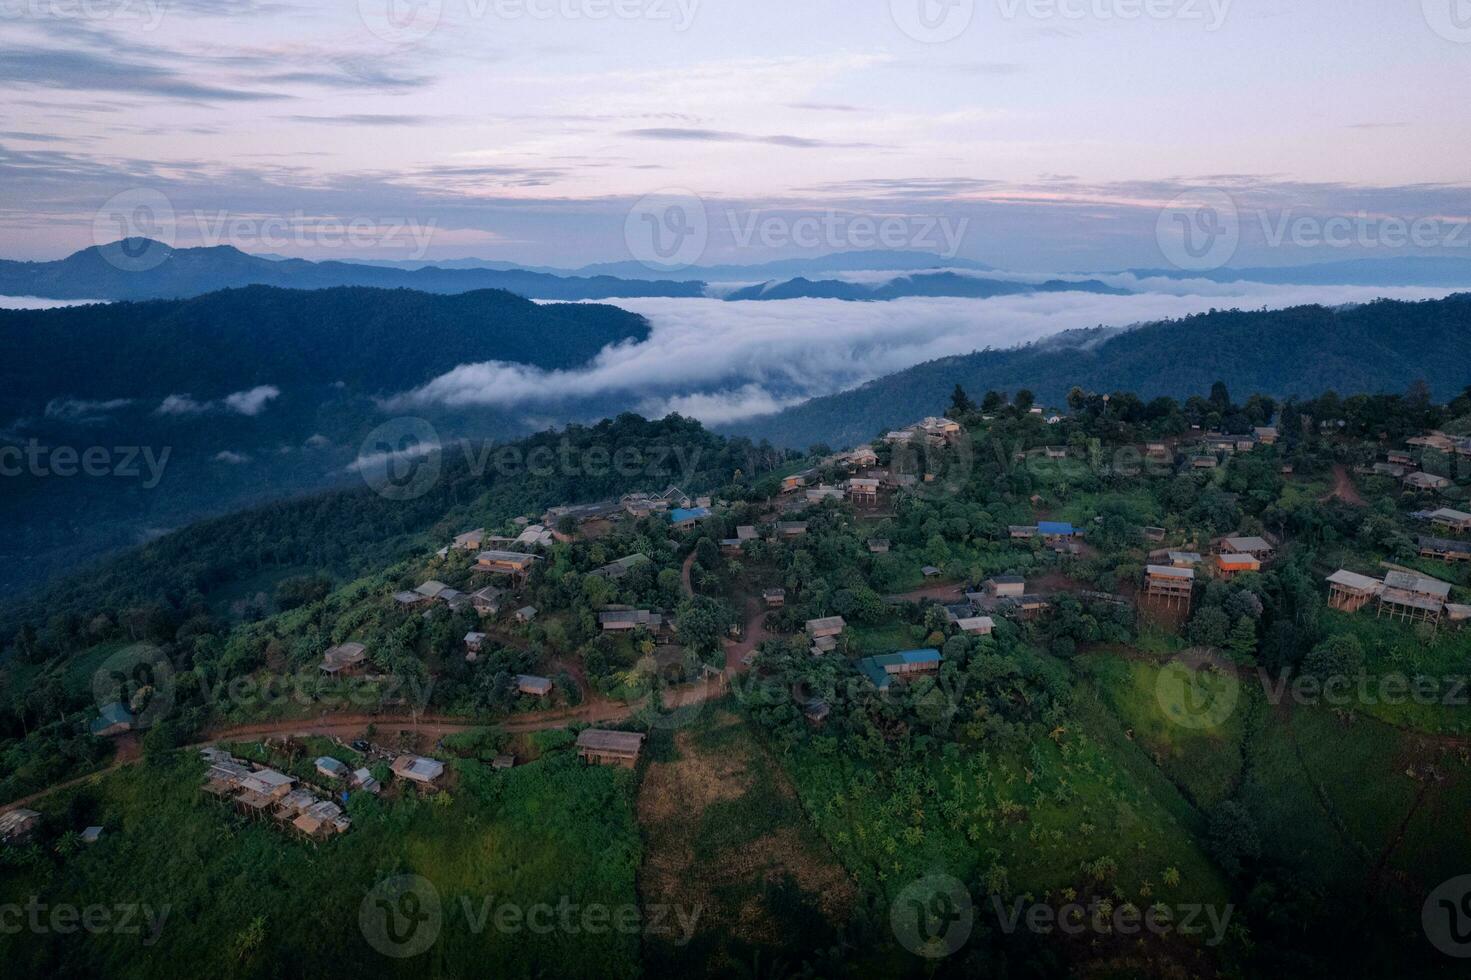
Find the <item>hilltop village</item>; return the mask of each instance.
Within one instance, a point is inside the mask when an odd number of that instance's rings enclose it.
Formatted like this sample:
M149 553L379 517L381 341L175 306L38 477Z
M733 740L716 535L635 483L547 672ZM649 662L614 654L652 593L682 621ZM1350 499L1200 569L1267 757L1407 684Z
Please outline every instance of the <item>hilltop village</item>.
M645 487L602 498L554 500L523 513L475 522L473 508L445 518L412 556L237 627L212 656L233 666L232 690L255 692L200 706L183 686L172 697L193 712L194 726L146 723L160 690L143 689L74 720L122 760L183 751L191 820L255 828L327 853L401 812L456 814L536 785L604 795L576 819L647 830L652 863L673 828L654 817L666 792L684 796L674 758L721 764L698 748L712 730L744 732L736 782L748 785L756 752L781 774L776 791L808 851L838 870L846 911L805 898L833 928L869 900L879 907L936 861L981 896L1096 894L1141 907L1168 895L1223 899L1321 862L1298 897L1363 874L1353 850L1328 858L1280 807L1302 775L1252 763L1265 739L1292 739L1307 766L1328 765L1301 738L1353 740L1360 764L1410 784L1413 807L1387 800L1383 820L1431 821L1426 801L1456 799L1469 778L1451 740L1471 732L1450 707L1379 703L1297 708L1286 732L1253 685L1255 674L1324 680L1418 670L1439 676L1465 666L1471 617L1470 394L1445 407L1397 397L1237 402L1221 387L1186 403L1078 393L1054 410L992 392L978 404L957 389L947 410L854 448L771 455L767 468L717 485ZM4 815L11 852L66 833L90 833L97 848L128 831L99 804L68 818L41 792ZM1411 853L1390 847L1374 872L1387 906L1411 905L1422 883ZM1353 780L1321 775L1309 827L1332 826ZM649 889L702 877L691 866L648 868ZM1211 955L1193 946L1158 954L1195 969ZM1403 731L1421 732L1414 752L1397 747ZM523 827L517 848L535 847L536 830ZM290 697L262 695L289 680ZM1242 898L1255 925L1267 914ZM690 805L713 821L712 801Z

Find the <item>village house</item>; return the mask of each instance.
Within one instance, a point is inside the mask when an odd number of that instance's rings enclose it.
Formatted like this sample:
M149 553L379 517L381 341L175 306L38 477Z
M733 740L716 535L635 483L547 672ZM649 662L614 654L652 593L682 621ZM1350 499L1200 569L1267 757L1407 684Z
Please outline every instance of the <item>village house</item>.
M805 625L805 631L810 638L815 640L824 637L835 637L840 635L846 627L846 622L842 616L830 616L807 621Z
M423 787L431 787L443 774L445 765L437 760L415 755L402 755L395 759L391 768L393 773L400 778Z
M811 642L810 653L814 656L819 656L836 650L841 635L846 626L844 619L838 616L809 620L804 628Z
M711 514L708 508L699 507L697 508L677 508L670 511L669 516L672 526L678 530L692 530L698 522L708 518Z
M376 795L381 791L381 786L367 768L360 768L351 773L351 782L354 788Z
M1460 534L1471 533L1471 514L1450 508L1441 508L1423 515L1435 526L1442 528L1450 532Z
M545 697L552 693L553 683L549 678L533 675L517 675L516 680L518 693L536 697Z
M1456 450L1457 444L1456 440L1444 433L1437 430L1424 435L1410 438L1406 440L1408 445L1424 449L1428 449L1444 453L1450 453Z
M1275 548L1263 538L1258 536L1228 536L1222 540L1219 550L1223 554L1245 554L1253 556L1262 562L1269 562L1275 555Z
M890 550L890 541L887 539L868 539L866 545L869 552L873 554L887 554Z
M135 723L135 717L122 702L113 702L101 707L99 718L93 721L89 727L90 733L95 736L108 737L131 731Z
M348 766L339 760L328 756L323 756L316 759L314 763L315 770L320 774L331 779L344 779L349 775L350 771Z
M1179 551L1171 551L1167 553L1171 564L1177 567L1184 568L1193 568L1201 564L1203 559L1200 553Z
M1194 567L1151 565L1146 567L1146 594L1151 597L1160 599L1169 604L1181 603L1188 607L1192 601L1195 573Z
M808 526L806 522L797 522L787 521L777 523L777 532L780 537L785 538L790 538L802 536L806 534L808 530Z
M1448 562L1471 562L1471 541L1462 541L1446 538L1423 536L1418 540L1421 557Z
M1046 446L1043 451L1045 458L1053 460L1059 460L1066 459L1068 455L1068 450L1066 447L1054 446Z
M1070 522L1039 521L1037 528L1038 532L1048 544L1056 544L1075 537L1078 532Z
M473 662L477 660L487 636L484 632L471 631L466 633L463 640L466 651L466 661Z
M594 570L588 574L612 581L620 580L636 568L650 563L651 559L640 553L636 553L617 560Z
M936 566L930 565L922 566L921 573L924 578L938 578L943 574L942 569Z
M1280 436L1278 428L1274 426L1260 426L1254 428L1254 434L1257 441L1264 445L1274 445L1278 440Z
M351 674L360 669L366 661L366 647L362 643L346 642L328 648L324 653L320 669L324 673L331 675L344 674Z
M855 667L880 691L887 690L894 678L906 678L913 675L939 672L943 658L939 651L931 648L925 648L863 658L857 661Z
M1165 528L1153 526L1146 526L1141 528L1141 534L1145 540L1154 543L1162 543L1165 539L1167 532Z
M334 802L323 800L311 804L292 821L292 826L308 837L316 839L323 839L346 831L350 826L350 822L340 807Z
M1037 526L1031 526L1011 525L1009 528L1009 537L1013 540L1026 540L1034 538L1038 532Z
M736 527L736 539L743 543L757 540L759 536L756 526L746 525Z
M543 514L541 522L544 526L554 528L565 519L570 519L578 525L617 519L622 512L622 506L617 501L603 501L593 503L555 506L550 508Z
M526 606L519 609L514 613L514 617L518 623L525 624L530 624L536 617L539 611L533 606Z
M967 616L955 619L955 624L962 632L971 635L988 636L994 632L994 620L987 616Z
M1413 489L1429 491L1437 491L1442 490L1450 486L1451 482L1447 477L1424 472L1417 471L1404 474L1402 481L1404 485Z
M843 499L845 493L841 488L825 484L818 485L807 489L805 495L808 502L814 504L820 504L827 500L839 501Z
M814 725L821 725L826 719L830 713L830 705L825 700L815 699L807 702L803 708L803 715L808 722Z
M1025 593L1025 580L1023 576L1003 575L986 580L983 584L983 590L990 598L1021 598Z
M497 615L506 592L493 586L487 586L471 594L469 600L476 613L483 617Z
M658 613L647 610L633 610L611 610L599 613L598 619L601 630L605 632L625 632L640 628L652 630L658 629L662 622L662 616Z
M785 494L795 492L804 488L806 484L806 479L810 472L790 475L783 478L781 486L781 493Z
M1381 593L1384 583L1380 580L1346 570L1341 569L1326 578L1330 586L1329 599L1329 607L1346 612L1356 612Z
M579 734L576 743L580 758L590 764L619 766L630 769L636 765L645 736L639 733L594 729L588 729Z
M1391 571L1386 576L1379 597L1377 616L1385 615L1410 620L1438 623L1451 589L1451 584L1407 571Z
M1228 580L1239 574L1247 572L1260 572L1262 565L1261 561L1251 554L1224 553L1216 556L1217 577Z
M541 560L538 556L518 552L494 550L481 552L477 557L476 571L510 575L524 580L529 574L535 563Z
M525 528L517 537L513 543L515 546L531 548L543 548L550 547L556 539L555 532L541 524L532 524Z
M848 481L847 491L849 500L855 505L864 506L871 506L877 503L880 481L872 478L853 478Z
M1191 459L1190 465L1193 469L1204 470L1208 470L1215 469L1219 465L1216 456L1196 456Z
M1051 602L1047 597L1033 594L1022 594L1024 595L1003 599L1003 609L1015 613L1022 621L1030 621L1038 618L1051 608Z
M84 844L91 845L97 843L104 831L103 827L95 825L86 827L81 833L79 837Z
M27 842L41 823L41 815L36 811L25 808L17 808L0 815L0 843L8 844L22 844Z
M1411 453L1405 451L1391 450L1386 453L1386 459L1388 463L1407 468L1412 467L1416 465L1415 459Z
M485 528L479 528L455 536L452 543L452 548L456 550L477 551L482 548L485 535Z
M514 768L516 759L515 755L511 754L499 754L492 759L491 766L494 771L504 771Z
M785 592L784 588L775 587L763 589L763 601L768 609L781 608L785 606Z
M741 553L742 549L741 547L742 543L739 538L726 538L720 540L720 545L721 553L727 557L738 557Z
M876 466L878 462L878 456L870 446L860 446L846 455L846 461L850 466L861 469Z

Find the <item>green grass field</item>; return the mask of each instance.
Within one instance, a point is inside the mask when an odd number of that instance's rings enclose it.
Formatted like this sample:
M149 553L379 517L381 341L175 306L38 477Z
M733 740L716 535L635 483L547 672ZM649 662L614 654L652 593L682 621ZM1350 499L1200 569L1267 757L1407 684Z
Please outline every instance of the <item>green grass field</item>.
M640 935L606 925L638 906L634 883L642 849L633 811L633 772L585 766L564 749L509 772L493 772L471 759L455 763L457 783L444 800L352 798L352 830L332 841L312 845L274 826L249 822L199 791L201 762L187 757L120 770L92 787L48 799L43 810L57 828L97 823L107 828L102 841L67 858L47 857L39 869L0 871L0 902L24 902L31 895L47 905L145 904L168 915L153 944L145 945L139 936L0 934L0 959L9 975L145 977L193 975L248 977L320 975L472 976L494 962L497 976L590 975L630 978L638 973ZM377 882L408 873L430 881L441 903L439 938L426 952L409 959L387 959L368 945L359 914ZM499 911L507 902L526 912L536 905L607 908L604 933L581 933L575 943Z

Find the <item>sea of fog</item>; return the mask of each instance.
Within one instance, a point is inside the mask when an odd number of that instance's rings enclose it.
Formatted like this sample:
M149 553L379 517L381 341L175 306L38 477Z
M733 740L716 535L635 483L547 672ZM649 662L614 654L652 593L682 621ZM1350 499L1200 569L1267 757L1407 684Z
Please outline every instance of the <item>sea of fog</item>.
M463 365L388 403L405 411L415 406L486 407L522 411L541 418L556 417L557 406L583 399L627 398L627 407L654 417L674 410L714 425L770 413L812 397L833 393L931 359L983 349L1013 347L1073 328L1135 325L1224 308L1259 309L1308 304L1343 305L1384 297L1411 300L1441 298L1455 290L1421 287L1310 286L1201 283L1195 292L1169 281L1169 287L1125 296L1069 292L978 299L916 298L870 303L817 299L731 303L716 299L662 298L615 299L606 301L647 316L653 330L647 341L609 346L585 367L551 372L496 360ZM1147 285L1132 279L1132 289Z
M109 302L104 300L59 300L34 297L17 297L0 295L0 309L49 309Z

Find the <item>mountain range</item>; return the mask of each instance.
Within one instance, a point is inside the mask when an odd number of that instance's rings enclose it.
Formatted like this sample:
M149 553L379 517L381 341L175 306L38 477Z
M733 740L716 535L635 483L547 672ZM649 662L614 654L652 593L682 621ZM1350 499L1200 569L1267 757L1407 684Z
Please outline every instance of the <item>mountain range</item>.
M1436 397L1451 397L1471 383L1471 294L1456 294L1443 300L1412 302L1383 300L1336 310L1314 305L1271 311L1220 311L1123 330L1079 330L1024 347L1002 350L990 349L923 363L848 391L813 399L777 413L722 427L720 431L768 440L779 446L853 445L870 439L883 430L945 409L941 401L957 384L978 397L986 391L1032 390L1041 404L1062 405L1072 387L1101 392L1132 391L1143 397L1184 397L1206 391L1219 379L1233 391L1285 396L1315 396L1331 389L1344 393L1402 391L1423 379Z
M958 274L952 271L904 276L878 283L866 283L836 280L814 281L801 277L781 282L769 282L736 290L725 297L726 301L768 301L807 298L837 299L847 301L886 301L910 297L990 298L1000 296L1075 291L1128 296L1129 290L1112 287L1096 280L1076 281L1050 280L1036 284Z
M608 345L645 340L650 327L639 315L601 304L538 304L500 290L441 295L403 290L348 288L302 291L252 286L189 299L103 304L48 310L0 311L7 356L0 360L0 450L7 468L0 503L0 591L20 587L175 526L250 504L362 479L350 469L370 431L400 413L386 410L379 397L413 388L462 364L494 359L550 370L580 366ZM418 408L411 414L438 428L445 439L526 432L524 420L488 410L464 416ZM61 460L91 452L105 461L101 473L79 473ZM37 465L13 465L34 450ZM158 460L156 474L138 466Z
M499 288L528 298L551 300L592 300L616 297L687 297L704 295L702 282L650 281L646 278L616 278L606 275L576 277L513 269L423 267L410 270L339 261L312 262L300 259L272 259L249 254L231 246L176 249L148 239L127 239L83 250L51 263L0 260L0 295L63 299L122 300L191 297L229 288L260 284L295 289L318 289L346 286L411 289L432 293L457 293Z

